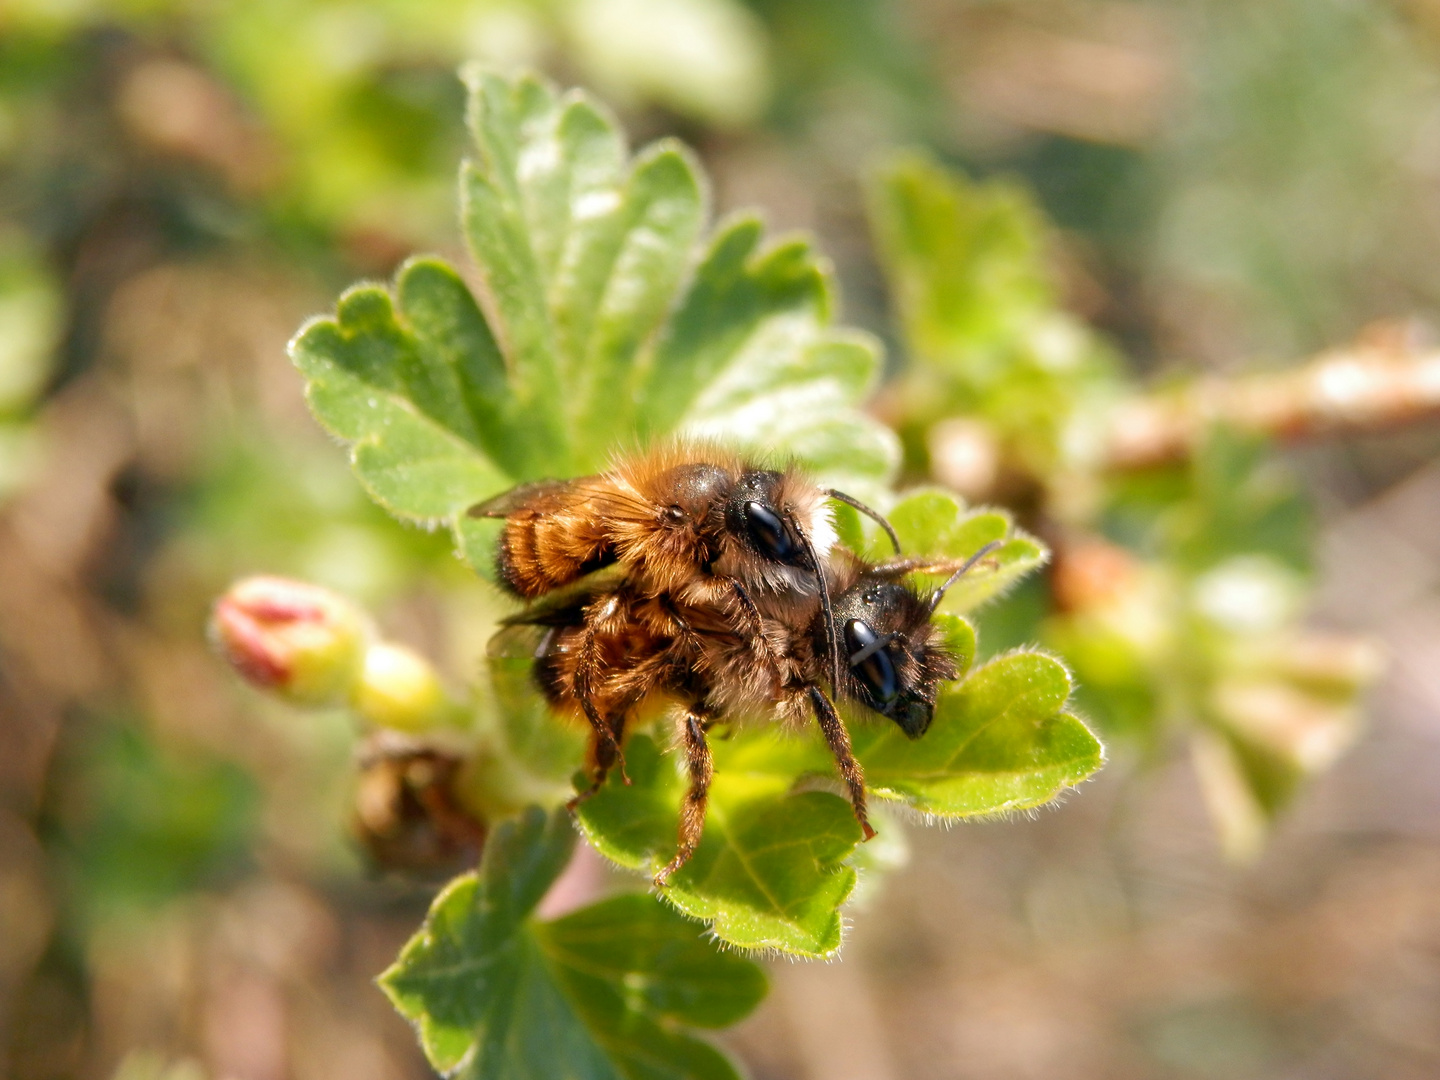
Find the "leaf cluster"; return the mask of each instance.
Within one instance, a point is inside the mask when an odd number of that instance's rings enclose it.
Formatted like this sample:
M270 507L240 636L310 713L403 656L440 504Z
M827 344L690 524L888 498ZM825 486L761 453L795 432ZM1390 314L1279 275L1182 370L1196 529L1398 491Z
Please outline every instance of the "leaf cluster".
M757 219L741 215L707 231L705 186L687 151L667 140L629 154L612 119L583 93L560 93L534 77L507 79L479 69L467 73L474 154L461 172L462 219L475 270L467 277L438 258L411 259L389 287L362 284L342 295L335 316L311 321L290 346L317 419L348 445L356 475L377 502L404 520L448 525L462 556L480 573L490 572L494 527L465 516L469 506L517 482L602 468L617 449L665 438L722 441L762 460L797 460L818 478L880 502L899 459L895 436L858 408L878 375L878 348L869 336L835 327L829 271L801 237L766 242ZM439 1068L480 1076L526 1076L527 1061L581 1076L727 1075L728 1064L679 1028L728 1022L754 1003L742 991L686 990L687 970L665 959L687 933L689 963L751 986L748 963L698 939L701 922L722 943L805 956L832 956L841 944L841 907L856 887L860 833L820 734L739 719L714 745L716 773L703 843L659 898L625 895L548 924L528 915L568 854L569 821L530 810L491 836L480 873L452 883L383 983ZM1041 652L1018 652L975 666L976 634L966 615L1042 565L1048 552L998 511L971 512L944 491L920 491L892 505L892 520L908 552L963 559L995 540L1001 546L950 592L939 621L964 678L942 689L930 732L914 744L873 718L851 717L855 747L876 797L928 817L968 817L1037 806L1092 773L1104 758L1100 743L1067 708L1073 682L1062 664ZM528 660L494 650L478 697L462 798L494 821L529 803L558 806L583 759L579 735L554 722L528 680ZM673 853L683 784L664 731L638 732L627 745L628 786L615 777L575 815L589 844L621 867L651 873ZM860 553L877 553L874 531L844 506L836 516L842 541Z
M1111 733L1127 735L1152 751L1177 732L1191 744L1210 806L1227 850L1250 855L1304 778L1328 766L1354 735L1360 690L1373 678L1377 663L1364 643L1307 632L1301 624L1310 534L1306 505L1282 461L1261 442L1217 427L1207 431L1190 459L1126 472L1108 469L1103 450L1109 430L1124 417L1117 407L1142 392L1099 338L1060 308L1046 261L1051 240L1044 221L1026 194L1002 182L977 183L914 156L897 160L880 174L872 190L872 222L886 265L910 359L898 392L908 466L945 474L945 463L932 458L935 419L959 413L996 456L992 481L1020 493L1049 534L1065 536L1037 631L1070 662L1082 686L1080 704Z

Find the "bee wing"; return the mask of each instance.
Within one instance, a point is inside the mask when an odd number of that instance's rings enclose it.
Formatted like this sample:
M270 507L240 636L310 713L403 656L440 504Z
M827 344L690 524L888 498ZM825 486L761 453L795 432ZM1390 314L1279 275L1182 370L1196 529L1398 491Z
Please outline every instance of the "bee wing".
M486 650L487 656L493 659L533 660L542 652L553 629L545 626L506 622L489 640Z
M546 479L524 483L472 506L467 512L468 516L479 518L502 518L522 509L535 510L561 492L572 488L584 480L567 480Z
M587 575L576 582L543 595L525 608L503 620L503 626L578 626L584 623L584 609L601 594L615 591L624 581L625 569L616 563Z

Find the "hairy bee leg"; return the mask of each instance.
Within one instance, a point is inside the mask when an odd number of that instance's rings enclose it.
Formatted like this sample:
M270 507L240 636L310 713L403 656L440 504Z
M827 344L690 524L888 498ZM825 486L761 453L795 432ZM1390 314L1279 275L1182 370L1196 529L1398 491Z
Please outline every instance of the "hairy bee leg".
M834 706L819 687L812 685L807 688L814 712L842 777L848 788L854 813L867 841L877 834L868 821L863 769L854 757L847 729Z
M573 682L575 695L592 728L596 740L595 751L597 766L594 788L599 788L612 764L618 763L625 785L629 785L630 781L625 771L624 759L617 735L611 724L600 714L593 701L593 680L600 667L594 623L600 614L587 612ZM623 717L619 723L623 727Z
M669 864L655 875L654 882L657 887L664 887L671 875L677 871L691 858L699 844L705 822L709 788L713 777L713 761L705 733L707 720L698 709L692 707L686 713L682 727L682 736L690 785L681 807L676 854Z
M591 774L591 785L583 791L579 792L566 802L566 809L572 811L598 793L616 762L617 756L611 749L613 744L601 739L596 733L592 733L590 744L590 757L595 762Z
M732 578L730 582L742 608L749 618L753 635L752 644L756 652L779 674L783 657L765 634L764 621L757 606L741 582Z

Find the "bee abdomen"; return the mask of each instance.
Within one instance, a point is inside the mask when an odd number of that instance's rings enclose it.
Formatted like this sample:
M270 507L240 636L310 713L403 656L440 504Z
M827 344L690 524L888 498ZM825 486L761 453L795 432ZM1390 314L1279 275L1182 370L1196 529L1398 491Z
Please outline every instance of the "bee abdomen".
M582 577L615 561L614 551L582 519L567 514L514 517L507 520L497 551L497 569L500 580L520 596L531 599L578 580Z

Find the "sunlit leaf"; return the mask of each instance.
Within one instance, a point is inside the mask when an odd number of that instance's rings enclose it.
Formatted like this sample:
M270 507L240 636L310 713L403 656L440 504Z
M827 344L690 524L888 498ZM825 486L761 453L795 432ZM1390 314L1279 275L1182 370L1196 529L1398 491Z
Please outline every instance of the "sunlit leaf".
M841 933L840 907L855 885L855 871L843 862L861 838L848 801L827 792L789 790L796 773L805 769L808 747L804 742L774 754L765 736L715 742L716 773L703 841L691 861L672 877L663 895L683 912L710 922L718 937L743 948L772 948L799 955L825 956L839 948ZM628 787L613 777L598 794L581 804L577 815L587 836L603 854L621 864L653 873L668 862L675 851L679 804L685 787L671 760L662 757L649 736L635 736L627 746Z
M1100 743L1079 719L1064 712L1072 686L1062 664L1041 653L1017 653L993 659L961 682L942 687L932 727L920 740L909 740L895 727L870 725L853 733L856 752L865 768L867 783L880 796L899 800L920 811L945 816L967 816L997 813L1039 805L1098 770L1105 758Z
M414 259L402 268L390 290L366 284L344 294L334 318L315 319L295 338L290 352L307 381L307 398L320 422L350 445L355 471L375 499L401 518L450 524L462 554L477 570L490 575L495 523L465 517L467 507L519 481L579 475L603 467L616 450L677 434L715 439L767 459L793 458L829 481L867 494L883 485L899 459L895 437L857 408L878 373L878 346L865 335L833 328L828 271L803 240L791 238L766 249L758 221L744 217L725 226L698 252L706 215L702 180L688 150L666 139L629 156L615 121L583 92L559 92L533 75L511 79L477 68L467 71L474 154L461 173L462 219L480 298L438 258Z
M954 496L942 491L920 491L898 502L889 515L907 553L938 560L966 560L994 541L1001 545L987 555L949 588L941 607L946 612L965 613L1004 593L1010 587L1045 563L1049 553L1038 541L1015 528L1007 514L992 510L966 511ZM938 585L946 575L926 575L930 584Z
M808 775L834 783L834 765L818 733L794 734L773 729L743 731L712 743L716 771L703 841L693 860L672 877L664 895L682 911L711 922L716 934L734 945L825 956L840 946L840 909L855 884L854 869L844 863L861 837L847 800L823 791L795 791L794 780ZM1103 748L1080 720L1064 712L1072 687L1064 667L1049 656L1025 652L996 659L963 680L942 686L932 727L920 740L910 740L892 723L872 715L851 719L852 740L872 792L927 813L953 817L992 814L1039 805L1093 773L1103 762ZM628 787L615 777L579 807L578 816L586 835L602 854L623 865L653 874L672 857L684 782L674 760L663 757L650 737L639 734L627 746ZM958 616L940 616L943 633L964 671L974 653L974 630Z

